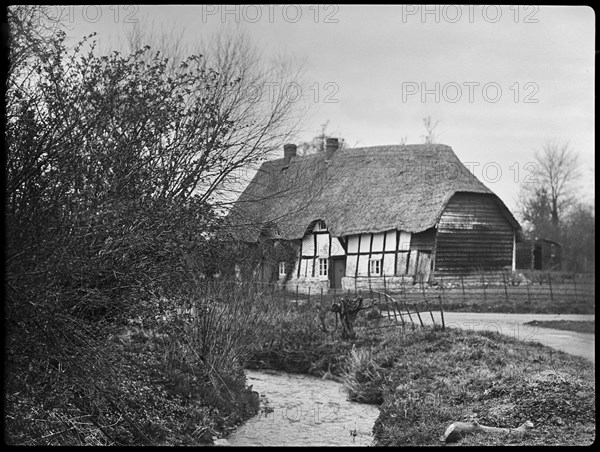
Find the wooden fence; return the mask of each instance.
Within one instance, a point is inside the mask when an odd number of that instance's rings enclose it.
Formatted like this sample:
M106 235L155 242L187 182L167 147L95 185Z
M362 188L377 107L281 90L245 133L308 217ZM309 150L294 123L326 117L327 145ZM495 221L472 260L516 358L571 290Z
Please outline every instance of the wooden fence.
M518 279L511 274L491 274L481 273L467 277L447 278L439 277L432 285L421 282L409 284L400 289L379 291L374 290L360 291L320 290L316 293L300 294L296 286L282 292L282 297L299 304L317 301L322 305L330 305L336 297L361 295L365 299L377 299L380 304L389 303L392 298L405 312L411 305L428 312L433 307L442 305L449 310L457 309L464 310L471 308L476 311L523 312L595 313L595 274L570 274L562 272L551 272L531 271L522 273Z

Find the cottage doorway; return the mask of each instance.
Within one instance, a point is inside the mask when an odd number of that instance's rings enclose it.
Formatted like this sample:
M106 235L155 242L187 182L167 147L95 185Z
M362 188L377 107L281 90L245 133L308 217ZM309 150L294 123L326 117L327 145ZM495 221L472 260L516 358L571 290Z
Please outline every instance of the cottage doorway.
M417 253L417 269L416 273L417 281L426 283L429 282L430 275L431 271L431 253L428 251L419 250Z
M345 275L346 265L346 261L345 257L339 257L337 258L331 258L329 259L331 271L329 272L330 288L335 289L342 289L342 279Z

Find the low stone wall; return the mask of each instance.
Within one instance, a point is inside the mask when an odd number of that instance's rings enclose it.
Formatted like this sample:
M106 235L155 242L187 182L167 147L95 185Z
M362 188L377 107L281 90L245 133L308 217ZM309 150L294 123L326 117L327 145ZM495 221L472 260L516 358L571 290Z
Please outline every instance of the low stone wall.
M391 276L383 278L384 277L362 277L342 277L342 290L345 291L349 290L352 292L356 291L367 292L371 290L376 291L385 291L383 290L391 291L398 289L408 284L413 285L413 276Z
M288 281L285 286L287 290L291 292L295 292L297 286L298 293L308 294L310 289L310 295L314 295L321 294L321 289L325 295L329 288L330 283L328 279L324 279L308 277L301 277L299 278L293 278Z

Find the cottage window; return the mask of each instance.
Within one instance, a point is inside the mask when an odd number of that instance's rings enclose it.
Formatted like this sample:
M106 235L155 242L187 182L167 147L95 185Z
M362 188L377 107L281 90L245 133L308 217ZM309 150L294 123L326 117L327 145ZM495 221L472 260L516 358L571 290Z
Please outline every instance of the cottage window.
M285 262L279 262L279 275L281 276L285 276L286 274L286 267Z
M372 259L369 261L370 267L370 275L381 275L381 259Z
M319 261L319 276L327 276L328 274L328 259L324 258L320 258Z

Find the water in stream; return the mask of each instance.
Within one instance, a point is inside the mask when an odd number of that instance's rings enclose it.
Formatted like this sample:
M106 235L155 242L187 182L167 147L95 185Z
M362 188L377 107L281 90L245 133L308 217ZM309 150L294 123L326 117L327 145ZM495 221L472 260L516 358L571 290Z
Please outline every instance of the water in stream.
M227 438L227 444L237 446L372 446L372 427L379 413L378 406L349 402L342 385L334 381L302 375L270 371L247 371L248 382L260 395L261 404L259 414L245 423Z

